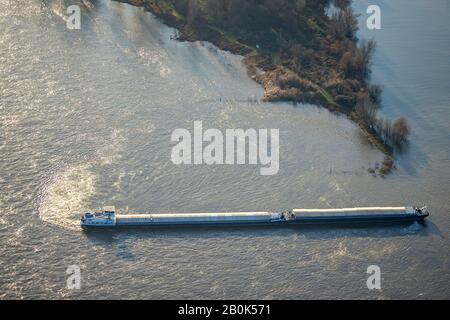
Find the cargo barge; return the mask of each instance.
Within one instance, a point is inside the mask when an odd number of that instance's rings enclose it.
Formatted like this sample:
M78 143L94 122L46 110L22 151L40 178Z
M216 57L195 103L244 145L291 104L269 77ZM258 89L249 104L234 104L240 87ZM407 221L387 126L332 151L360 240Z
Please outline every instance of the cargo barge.
M234 212L212 213L163 213L141 214L117 214L114 207L111 206L102 208L103 210L92 213L85 213L81 218L80 224L83 229L133 227L137 227L144 226L149 227L187 225L271 225L275 226L299 224L323 223L392 222L402 222L423 221L429 214L427 207L368 207L352 208L330 209L294 209L281 212Z

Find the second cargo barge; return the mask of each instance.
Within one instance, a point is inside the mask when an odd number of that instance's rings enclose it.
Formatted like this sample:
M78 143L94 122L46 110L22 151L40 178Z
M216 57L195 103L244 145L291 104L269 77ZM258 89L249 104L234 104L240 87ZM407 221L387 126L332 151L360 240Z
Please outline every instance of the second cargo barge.
M196 225L283 225L317 223L343 223L366 222L394 222L421 221L425 219L429 214L427 207L368 207L333 209L294 209L282 212L235 212L213 213L165 213L143 214L116 214L114 207L106 207L101 211L90 213L85 213L81 218L80 224L82 228L106 228L152 226Z

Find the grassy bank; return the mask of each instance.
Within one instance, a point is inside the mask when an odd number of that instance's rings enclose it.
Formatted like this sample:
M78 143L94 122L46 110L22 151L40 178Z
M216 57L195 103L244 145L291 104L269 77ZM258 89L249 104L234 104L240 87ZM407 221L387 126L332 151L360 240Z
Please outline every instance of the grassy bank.
M409 133L409 129L403 127L400 133L398 125L383 122L377 115L382 88L368 84L370 73L370 61L375 49L375 43L371 41L360 41L355 37L358 23L350 5L351 0L161 0L115 0L143 7L162 20L166 24L179 30L180 34L179 40L190 41L200 40L209 41L221 49L244 56L249 75L263 86L265 91L263 101L288 101L310 103L323 106L333 112L343 113L359 125L370 142L384 153L386 157L382 167L370 172L382 175L388 174L394 167L393 151L396 145L406 142L406 137L400 134ZM325 14L331 2L334 8L332 14ZM256 73L258 69L264 70L261 74Z

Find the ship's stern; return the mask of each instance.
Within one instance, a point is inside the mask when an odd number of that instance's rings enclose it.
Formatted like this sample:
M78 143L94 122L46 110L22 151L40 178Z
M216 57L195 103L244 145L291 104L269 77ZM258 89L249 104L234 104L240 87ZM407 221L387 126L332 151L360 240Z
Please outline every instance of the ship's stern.
M87 212L82 216L80 221L80 225L82 229L98 228L104 228L113 227L116 225L115 208L111 206L107 207L104 207L102 211L94 212L95 213Z

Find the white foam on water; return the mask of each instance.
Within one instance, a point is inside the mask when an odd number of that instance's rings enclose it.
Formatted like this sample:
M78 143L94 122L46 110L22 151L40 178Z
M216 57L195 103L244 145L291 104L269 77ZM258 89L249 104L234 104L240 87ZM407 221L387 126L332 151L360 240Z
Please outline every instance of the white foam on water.
M111 164L121 156L119 152L125 139L124 134L122 129L113 129L107 143L100 147L92 158L88 162L70 167L63 167L47 181L41 189L37 211L41 219L46 222L66 229L75 230L80 230L80 217L83 213L91 210L89 199L95 194L96 174L90 169L94 166L102 166Z
M68 229L75 230L80 230L79 223L80 216L83 212L88 211L88 200L95 192L95 183L96 177L89 169L89 165L80 165L58 173L51 184L47 188L44 200L39 207L39 215L43 221Z

